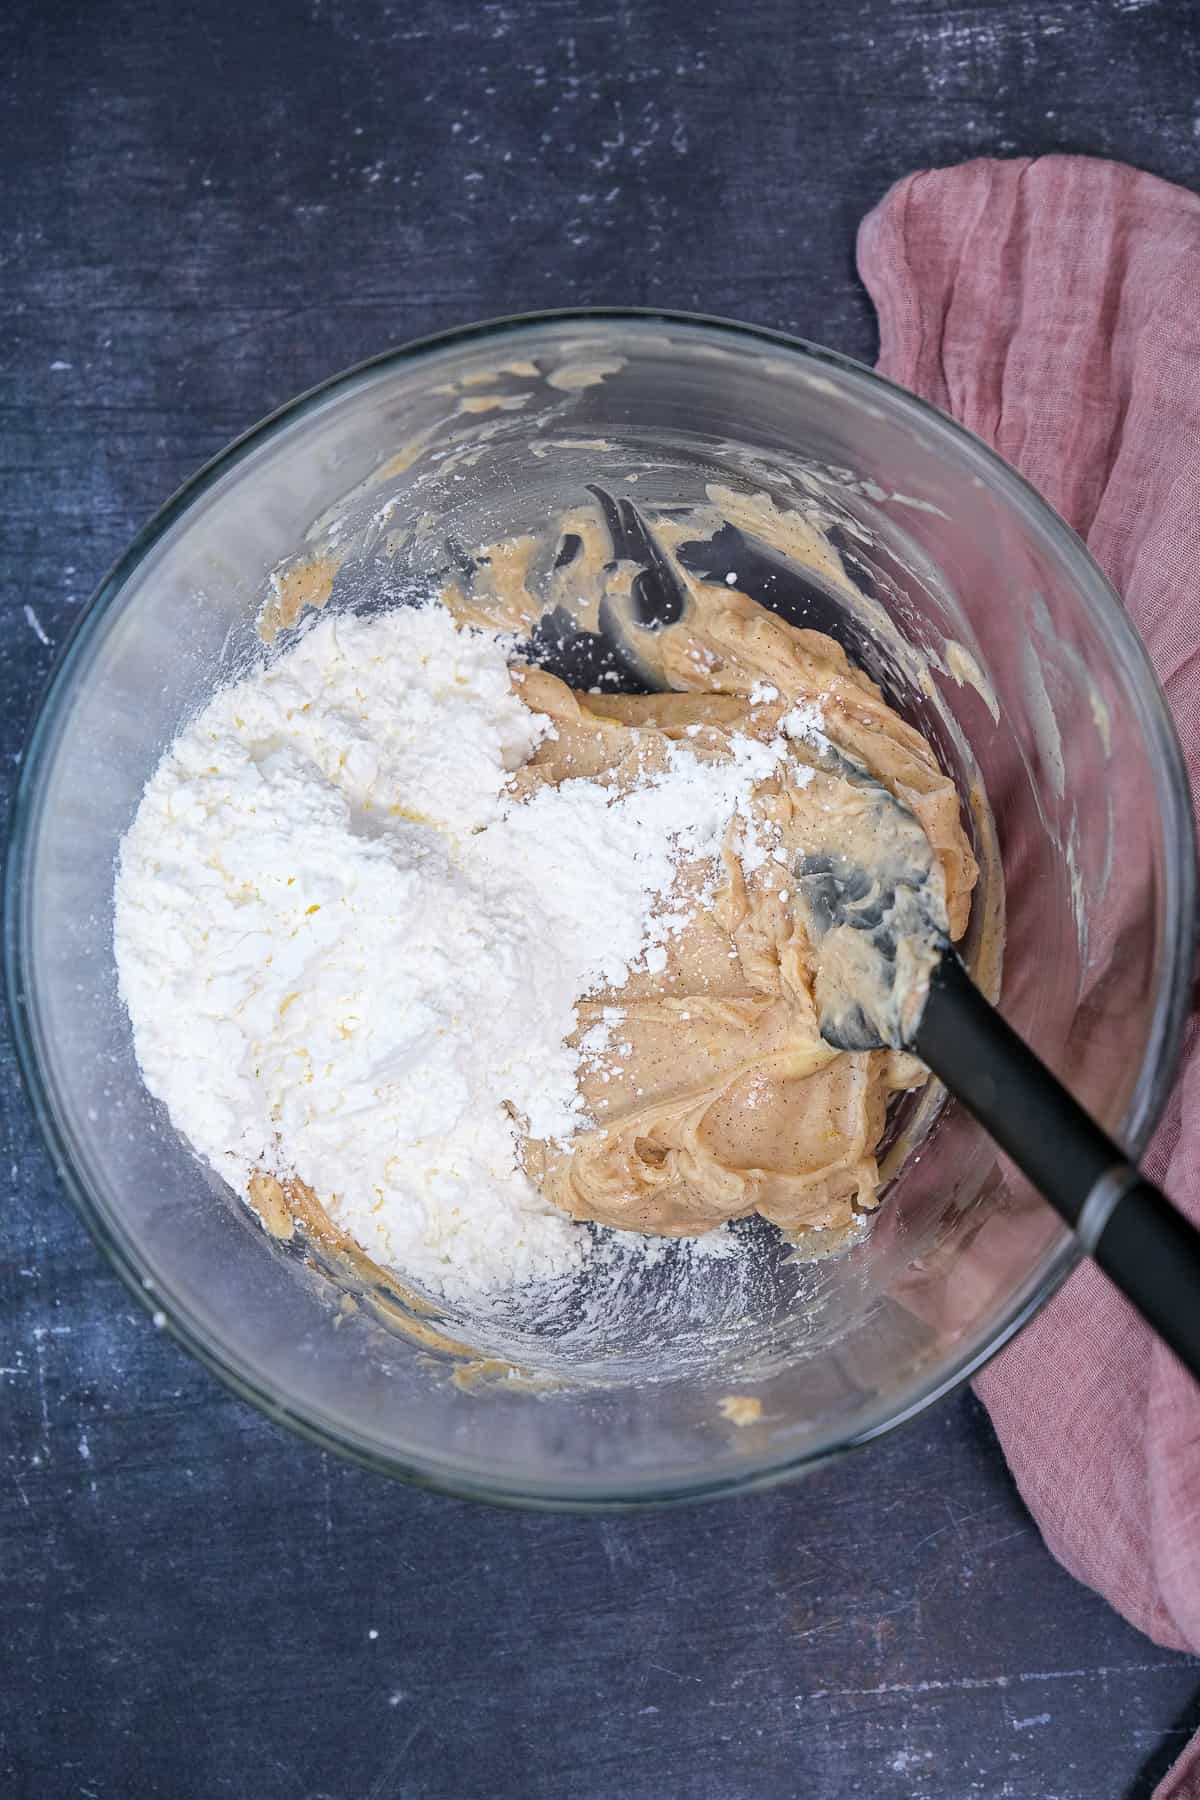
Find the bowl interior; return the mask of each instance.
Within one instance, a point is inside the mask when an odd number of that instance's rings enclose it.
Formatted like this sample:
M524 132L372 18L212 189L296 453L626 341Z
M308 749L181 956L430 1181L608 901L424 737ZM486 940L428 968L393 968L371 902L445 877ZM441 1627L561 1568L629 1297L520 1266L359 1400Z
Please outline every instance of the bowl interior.
M1191 915L1190 811L1173 736L1149 668L1110 591L1066 528L980 445L864 370L757 333L698 322L611 315L519 322L412 349L333 382L242 440L167 507L107 582L61 663L30 748L10 869L9 970L34 1101L74 1195L119 1264L190 1344L267 1409L380 1465L474 1493L582 1503L722 1491L802 1464L895 1422L982 1359L1071 1265L1064 1233L968 1118L929 1094L891 1120L896 1172L874 1229L846 1253L800 1264L761 1221L738 1227L736 1253L713 1258L673 1245L650 1267L614 1248L577 1284L498 1311L452 1309L399 1286L384 1291L313 1245L276 1243L194 1157L141 1085L116 987L111 938L114 856L150 771L189 713L265 653L256 625L271 572L301 557L338 565L328 606L363 610L437 588L456 554L546 522L597 480L625 484L647 508L705 504L715 487L758 499L775 537L743 585L796 622L832 632L930 739L957 782L984 873L966 948L986 986L1000 986L1005 1013L1107 1126L1138 1150L1164 1099L1178 1041ZM817 578L785 580L789 520L820 519L859 591L851 600ZM545 650L558 672L580 676L589 648L566 636Z

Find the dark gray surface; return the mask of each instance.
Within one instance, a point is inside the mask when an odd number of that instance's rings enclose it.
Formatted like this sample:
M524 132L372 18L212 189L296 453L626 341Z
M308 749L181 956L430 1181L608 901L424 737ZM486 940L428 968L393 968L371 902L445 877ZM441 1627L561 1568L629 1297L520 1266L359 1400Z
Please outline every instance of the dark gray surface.
M1016 1497L981 1409L962 1393L887 1441L787 1491L709 1510L597 1520L507 1514L407 1491L317 1454L231 1399L137 1311L66 1209L0 1048L0 1170L9 1181L0 1259L1 1790L14 1796L254 1796L256 1800L772 1800L789 1795L1087 1800L1144 1794L1200 1719L1200 1664L1156 1650L1053 1564ZM7 794L41 679L88 592L132 532L191 469L270 408L337 368L416 334L511 309L578 303L648 303L726 311L871 356L873 321L852 269L854 224L891 180L912 167L977 153L1069 148L1119 156L1200 186L1200 23L1190 1L998 0L992 5L754 0L724 10L672 0L577 7L562 1L216 0L193 7L12 1L0 14L3 182L0 186L1 745Z

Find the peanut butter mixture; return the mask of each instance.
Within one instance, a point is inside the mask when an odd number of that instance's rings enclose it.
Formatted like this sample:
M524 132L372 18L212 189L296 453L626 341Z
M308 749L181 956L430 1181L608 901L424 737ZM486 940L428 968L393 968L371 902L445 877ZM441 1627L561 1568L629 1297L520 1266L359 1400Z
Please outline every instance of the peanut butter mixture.
M878 689L827 634L794 627L738 589L736 567L724 578L696 574L676 553L682 544L736 516L745 524L756 501L714 490L712 516L656 517L652 524L687 600L670 623L638 621L638 564L615 557L598 512L584 506L558 522L557 538L517 537L486 551L442 597L459 619L532 634L565 611L578 629L616 634L653 693L637 694L574 690L542 667L526 666L513 674L528 705L552 718L556 729L514 779L519 792L582 777L619 789L664 763L671 740L684 740L701 759L729 759L740 736L775 742L798 707L820 730L791 737L789 757L753 793L752 810L773 853L759 860L743 856L744 822L731 823L716 883L711 868L681 868L675 909L686 921L669 941L665 963L579 1005L582 1092L592 1124L566 1144L525 1140L525 1168L547 1198L573 1216L647 1233L689 1236L756 1211L786 1230L845 1230L877 1200L879 1147L889 1096L927 1079L921 1063L895 1051L837 1052L821 1039L814 1000L815 960L790 883L798 857L837 838L867 863L896 849L880 839L880 811L820 753L821 738L862 766L911 811L932 848L952 937L965 931L977 867L961 823L958 792L923 738L887 705ZM849 586L837 555L815 528L789 516L786 549L833 589Z

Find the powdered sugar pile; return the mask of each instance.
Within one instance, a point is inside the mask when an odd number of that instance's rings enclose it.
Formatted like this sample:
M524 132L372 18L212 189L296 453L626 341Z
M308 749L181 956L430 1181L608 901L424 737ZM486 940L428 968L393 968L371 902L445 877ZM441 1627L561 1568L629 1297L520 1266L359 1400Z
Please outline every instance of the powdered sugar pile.
M506 782L550 728L513 694L502 637L458 630L446 611L407 606L370 620L324 617L275 663L219 693L173 744L149 783L119 859L115 935L119 976L145 1081L195 1148L243 1195L255 1170L303 1178L372 1257L455 1298L570 1274L587 1255L592 1236L542 1201L518 1164L519 1131L565 1139L582 1123L577 1054L566 1046L580 997L665 961L664 942L683 923L670 899L680 861L718 857L731 817L744 816L747 854L770 854L755 838L748 798L786 748L738 739L731 762L705 764L686 746L673 746L667 768L621 796L582 779L543 789L519 805Z

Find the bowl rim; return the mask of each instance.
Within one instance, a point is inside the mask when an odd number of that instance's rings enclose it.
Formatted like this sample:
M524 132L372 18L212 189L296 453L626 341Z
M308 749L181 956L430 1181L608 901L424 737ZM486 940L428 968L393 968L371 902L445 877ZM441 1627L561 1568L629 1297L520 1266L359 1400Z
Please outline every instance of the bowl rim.
M610 1487L594 1476L515 1481L476 1473L435 1457L406 1460L312 1410L307 1413L261 1384L191 1314L186 1304L162 1292L139 1264L136 1243L115 1227L89 1191L44 1079L29 997L33 969L25 953L27 885L23 877L55 744L54 724L93 635L145 559L202 496L257 450L320 407L424 357L533 333L549 326L654 326L771 348L799 361L834 370L846 383L878 394L987 475L992 485L1036 526L1071 570L1083 597L1131 675L1141 726L1155 769L1165 837L1179 852L1166 880L1164 946L1167 973L1159 987L1139 1078L1120 1134L1132 1156L1139 1157L1170 1093L1181 1052L1197 945L1195 828L1184 758L1157 674L1117 594L1077 534L1009 463L952 417L855 359L789 333L713 315L647 307L554 309L507 315L422 336L339 371L266 415L201 466L150 518L102 579L53 660L28 728L10 811L4 882L3 949L5 992L22 1081L52 1166L88 1230L126 1284L162 1326L239 1396L310 1441L380 1472L460 1497L514 1505L594 1510L683 1503L766 1488L808 1470L911 1419L976 1372L1010 1340L1059 1287L1081 1259L1073 1236L1065 1231L1034 1267L985 1341L964 1347L898 1410L885 1409L836 1441L751 1461L719 1477L628 1476Z

